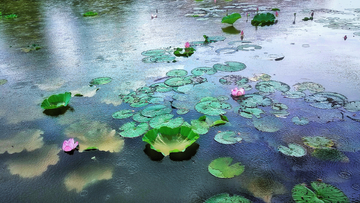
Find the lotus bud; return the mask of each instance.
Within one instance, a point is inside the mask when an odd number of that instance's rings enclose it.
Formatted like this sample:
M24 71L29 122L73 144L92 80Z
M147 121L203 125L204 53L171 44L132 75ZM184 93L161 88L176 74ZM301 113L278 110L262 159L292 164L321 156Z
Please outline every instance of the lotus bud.
M276 10L275 16L278 17L278 15L279 15L277 11Z
M345 41L347 39L347 35L345 35L344 38Z

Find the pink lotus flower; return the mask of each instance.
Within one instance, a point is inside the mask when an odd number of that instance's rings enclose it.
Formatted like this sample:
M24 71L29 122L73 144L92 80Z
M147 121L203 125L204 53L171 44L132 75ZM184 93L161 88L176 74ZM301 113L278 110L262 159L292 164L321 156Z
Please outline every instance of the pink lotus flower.
M185 44L185 48L189 48L190 46L189 42L186 42Z
M245 90L242 88L239 89L237 88L233 89L231 91L232 96L240 96L245 94Z
M279 15L277 11L276 10L275 16L278 17L278 15Z
M62 148L64 150L62 151L69 152L73 150L78 146L78 142L74 143L74 138L70 138L69 140L64 140Z
M244 36L244 33L242 29L241 34L241 36Z

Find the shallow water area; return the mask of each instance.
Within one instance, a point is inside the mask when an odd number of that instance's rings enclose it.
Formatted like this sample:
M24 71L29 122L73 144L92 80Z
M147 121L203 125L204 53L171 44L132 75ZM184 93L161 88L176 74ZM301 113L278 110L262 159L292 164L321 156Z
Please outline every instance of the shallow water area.
M321 180L341 190L352 203L360 200L360 140L359 136L360 120L360 75L358 51L360 36L354 33L360 32L360 3L353 0L306 1L300 0L247 1L243 0L224 1L218 0L186 1L135 1L79 0L19 1L3 0L0 6L0 106L0 160L1 200L8 202L203 202L213 196L222 193L242 196L253 202L293 202L292 190L295 185ZM162 125L182 125L185 121L200 133L200 137L183 152L164 156L142 140L143 130ZM209 172L210 162L221 157L232 157L232 164L239 163L245 168L242 173L231 178L220 178ZM273 12L271 8L280 8L276 25L253 27L250 22L258 7L260 12ZM65 92L73 92L69 104L55 111L41 109L44 99ZM278 149L291 143L297 144L306 150L306 154L299 157L286 155ZM306 137L325 137L335 144L319 148L305 142ZM80 147L71 154L64 153L61 148L63 141L73 137ZM187 41L196 50L190 57L173 55L174 48L183 48ZM232 25L220 23L223 16L237 11L243 16ZM231 89L245 88L245 95L238 97L231 96ZM97 12L96 16L84 17L83 14L90 11ZM314 9L314 20L302 21L304 17L309 17ZM222 137L217 134L228 131L235 132ZM4 18L11 14L17 14L16 19ZM209 36L210 43L204 43L204 35ZM239 38L242 30L245 39ZM128 129L124 124L135 125ZM200 119L206 114L206 122ZM156 110L149 108L158 105Z

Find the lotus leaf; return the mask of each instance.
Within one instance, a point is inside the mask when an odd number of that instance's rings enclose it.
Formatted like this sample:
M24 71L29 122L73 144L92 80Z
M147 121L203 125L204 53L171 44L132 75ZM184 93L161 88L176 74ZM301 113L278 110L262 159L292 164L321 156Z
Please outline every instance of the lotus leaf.
M272 109L277 110L284 110L288 109L287 105L280 103L273 103L271 106Z
M360 111L360 101L350 101L352 102L347 102L344 106L344 107L347 111L354 112Z
M331 140L325 137L320 136L316 136L314 137L303 137L302 139L305 145L306 145L312 148L319 149L324 149L331 148L333 145L334 147L334 142Z
M202 135L208 133L209 129L210 126L209 126L207 122L198 120L192 120L191 123L191 128L192 130L200 135Z
M291 114L287 111L285 110L276 110L274 111L270 111L270 113L271 113L277 117L281 118L285 118L289 115Z
M169 86L173 87L177 87L189 84L193 83L192 82L191 78L187 77L175 77L167 79L164 83Z
M194 48L190 47L188 48L176 48L175 52L174 50L174 55L180 57L180 56L187 57L191 56L196 50Z
M219 79L219 82L224 85L230 85L234 84L239 85L243 85L247 83L248 83L248 78L240 76L241 75L227 75Z
M171 119L175 116L171 114L161 114L163 115L159 115L151 119L149 123L150 127L155 128L159 128L165 126L172 128L174 128L178 127L182 125L184 121L182 117L180 117L173 119Z
M164 98L160 97L152 97L148 102L151 104L159 104L164 102Z
M7 80L5 79L0 79L0 86L6 84L7 82Z
M225 23L232 24L237 21L237 20L241 18L241 15L238 13L233 13L231 14L226 16L222 18L222 19L221 23Z
M88 12L87 12L83 14L84 17L93 16L95 16L99 14L95 12L90 12L92 11Z
M250 44L242 44L244 45L239 45L237 48L237 50L244 51L255 51L257 49L262 49L262 47L258 45Z
M190 110L185 108L181 108L177 110L176 113L180 115L183 115L189 112Z
M343 153L342 152L337 150L338 149L315 149L311 156L313 156L321 160L328 161L339 162L337 161L345 162L349 162L349 158Z
M241 174L242 174L245 168L246 167L239 162L230 165L234 159L230 157L221 157L214 160L209 164L208 169L209 172L216 177L221 178L232 178Z
M300 145L292 143L290 143L289 142L288 147L281 145L278 148L279 151L284 154L288 156L299 157L305 156L307 152L306 153L306 149Z
M122 119L127 118L133 116L133 111L131 110L122 110L118 111L112 114L112 117L115 119Z
M71 94L70 92L66 92L62 94L52 95L48 98L43 101L41 105L42 108L45 109L54 109L62 107L67 106L71 98Z
M285 96L283 97L295 99L300 98L302 98L306 96L306 94L300 91L286 91L288 92L284 92L281 94Z
M195 85L207 82L207 79L200 76L195 76L191 75L186 77L189 78L192 82L193 85Z
M139 122L147 122L151 120L151 117L147 117L143 116L140 112L137 113L133 115L133 120Z
M293 85L296 91L300 91L301 92L307 90L313 93L320 92L326 91L325 90L325 88L321 85L317 83L311 82L303 82L301 83L297 83Z
M167 92L172 91L172 87L169 86L163 83L157 83L150 85L150 87L155 88L157 92Z
M302 118L295 116L297 117L293 117L292 120L292 122L297 125L305 125L309 123L309 120L306 118Z
M165 62L169 63L171 62L175 62L175 58L177 57L167 54L163 54L165 55L156 55L147 57L142 59L142 62L147 63L158 63Z
M167 52L163 49L152 49L154 50L150 50L142 52L141 55L146 56L158 56L163 55Z
M246 66L245 64L240 62L228 61L229 62L225 62L225 65L219 64L215 64L214 63L213 68L218 71L230 72L234 72L243 70L247 67Z
M270 98L254 93L256 94L248 94L244 95L237 101L240 105L242 107L249 107L254 108L258 106L268 106L272 104L272 100Z
M127 123L126 123L119 128L122 132L118 133L123 137L130 138L138 137L144 134L148 131L149 127L150 126L146 123L141 123L138 125L136 125L136 122L129 122Z
M239 114L243 117L251 119L253 116L254 115L255 117L260 118L262 113L266 113L263 110L255 107L244 107L240 108L240 107L235 110L235 112Z
M218 71L215 68L211 67L197 67L199 68L195 68L190 72L194 75L197 76L201 76L205 74L212 75L216 73Z
M3 16L7 19L11 19L19 17L15 14L11 14Z
M349 199L346 196L342 191L332 185L317 181L318 182L312 182L311 184L313 191L308 187L304 184L299 184L294 186L292 190L292 196L295 202L300 203L310 202L315 203L328 203L337 202L346 203L350 203Z
M302 19L304 21L313 20L313 17L306 17Z
M339 108L343 106L347 103L347 98L343 95L338 93L332 92L317 92L319 93L315 93L306 97L305 96L305 101L311 103L310 105L317 108L324 109L332 109Z
M168 71L166 74L167 76L172 77L180 77L185 76L189 73L185 70L183 69L175 69Z
M272 93L276 91L277 90L282 92L286 92L290 90L290 86L282 82L271 80L267 81L261 81L256 84L255 88L261 92L270 93Z
M259 74L254 74L254 77L249 78L250 81L258 81L260 80L265 81L269 81L271 78L271 76L267 74L263 73Z
M231 196L227 193L223 193L211 197L204 202L207 203L251 203L251 201L241 196L235 195Z
M156 116L164 114L168 114L172 111L171 107L168 107L164 105L154 105L146 108L141 111L141 114L146 117L151 117L151 118Z
M261 118L257 119L253 119L253 123L256 129L263 132L275 132L280 130L283 126L283 125L279 118L272 116L268 116Z
M137 92L135 93L139 95L144 94L154 93L155 92L155 88L146 86L138 88L135 92Z
M242 138L237 135L234 131L225 131L223 132L217 133L214 138L216 141L222 144L234 144L240 142L241 142Z
M142 140L150 144L152 149L162 153L164 156L168 156L171 152L182 152L189 146L195 142L199 137L198 133L193 132L190 127L183 126L175 128L170 128L165 126L158 129L153 129L148 131L144 136Z
M275 11L280 11L280 9L278 8L273 8L270 10Z
M217 120L215 121L214 121L212 125L209 127L216 126L223 125L227 123L226 121L221 120Z
M223 102L215 101L202 101L195 105L195 109L200 113L202 113L208 115L214 115L212 116L224 114L226 113L226 111L222 109L230 109L231 107L231 105L227 103Z
M109 77L97 77L99 78L95 78L90 81L90 84L93 85L101 85L106 84L111 82L113 80Z
M206 36L206 37L208 41L208 42L212 42L223 41L227 38L226 37L220 36ZM205 36L204 37L205 39Z
M275 19L276 19L275 15L271 13L263 13L259 14L256 14L251 22L252 25L255 26L263 26L267 25L267 26L271 25L275 23Z

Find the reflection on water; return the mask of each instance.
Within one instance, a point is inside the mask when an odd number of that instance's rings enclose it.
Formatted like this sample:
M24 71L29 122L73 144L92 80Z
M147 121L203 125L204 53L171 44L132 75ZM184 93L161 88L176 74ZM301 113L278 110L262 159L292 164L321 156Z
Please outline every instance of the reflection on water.
M295 185L320 179L339 188L354 202L359 199L360 171L359 110L356 106L359 96L360 85L359 78L358 36L353 34L358 27L348 25L356 23L360 6L357 2L281 0L271 1L211 1L136 1L52 0L48 1L2 0L0 7L2 14L17 14L19 18L11 19L0 18L0 81L8 81L0 85L0 112L1 168L2 192L0 198L10 202L62 202L66 201L111 202L201 202L219 193L237 194L256 202L292 202L291 190ZM166 73L173 69L184 69L190 74L193 69L200 67L211 67L216 63L222 64L227 61L237 61L246 64L246 69L230 74L252 79L246 85L246 94L260 93L261 97L269 97L274 105L263 105L247 106L246 112L239 109L240 104L230 98L230 90L241 83L225 84L218 82L230 77L228 72L200 73L208 82L184 87L166 93L156 92L153 96L160 96L165 102L172 101L174 108L183 107L191 110L181 117L188 122L203 115L193 109L202 97L225 95L233 109L225 113L230 122L226 125L212 127L181 155L172 153L167 157L155 155L140 138L120 138L118 128L133 119L112 119L111 115L118 110L131 109L139 113L142 108L132 108L120 99L119 94L127 94L142 87L165 81ZM227 37L225 41L195 47L196 51L190 58L176 58L176 63L143 63L141 53L146 50L182 47L187 42L203 40L203 35ZM44 114L40 104L46 96L72 90L85 96L71 99L71 111L64 111L63 115L51 116ZM234 178L226 180L213 177L207 170L210 161L222 156L228 156L245 165L244 173ZM274 7L280 8L277 25L256 28L249 24L259 6L260 13ZM304 136L321 136L332 140L336 145L329 149L315 149L303 144ZM289 85L291 92L268 92L259 90L256 86L258 82L270 79ZM238 133L243 142L230 145L223 145L215 141L214 137L218 132L228 130ZM291 142L307 148L307 154L303 157L291 157L278 152L278 145L288 146ZM60 152L62 141L73 136L80 144L80 151L70 155ZM227 9L229 13L240 12L243 17L231 26L221 23L221 19L226 13ZM112 83L95 87L88 87L90 80L99 77L112 77ZM303 90L298 86L304 84L321 84L326 93L317 95L309 89ZM252 51L239 51L241 29L245 32L244 41L252 41ZM300 21L315 9L314 21ZM99 16L83 18L82 14L89 11L98 12ZM34 44L39 45L41 49L25 52L21 51ZM279 88L276 83L261 83L267 89ZM88 147L95 147L100 150L83 151ZM150 19L157 9L158 18ZM339 17L333 25L331 17ZM280 56L284 58L280 61L273 60ZM294 25L294 13L298 16ZM255 44L262 49L253 49ZM303 124L300 119L307 119ZM250 16L247 22L247 12Z

